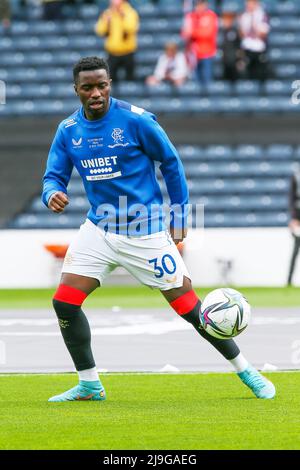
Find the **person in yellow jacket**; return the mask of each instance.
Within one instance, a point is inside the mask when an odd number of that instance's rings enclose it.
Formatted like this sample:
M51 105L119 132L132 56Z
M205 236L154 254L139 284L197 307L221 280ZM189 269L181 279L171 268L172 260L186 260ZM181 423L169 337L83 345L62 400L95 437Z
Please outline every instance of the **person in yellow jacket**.
M137 34L139 26L139 17L136 11L127 1L121 0L110 0L110 6L101 14L95 27L96 34L106 37L105 45L105 49L108 54L108 60L111 78L114 82L118 82L118 73L120 69L124 69L125 73L125 80L134 80L134 71L135 65L134 54L137 48Z

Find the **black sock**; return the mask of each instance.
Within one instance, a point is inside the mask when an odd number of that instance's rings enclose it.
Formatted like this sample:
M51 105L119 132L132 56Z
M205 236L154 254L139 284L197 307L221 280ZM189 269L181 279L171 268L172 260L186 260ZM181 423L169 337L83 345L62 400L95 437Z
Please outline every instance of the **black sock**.
M211 344L228 360L234 359L240 352L239 348L233 339L219 339L212 336L207 333L201 326L199 317L199 313L201 306L200 300L193 309L188 313L180 316L184 319L193 325L197 332Z
M70 304L53 299L53 305L57 315L61 332L65 343L75 365L77 371L88 369L95 367L95 363L91 348L91 336L90 327L87 319L80 306Z

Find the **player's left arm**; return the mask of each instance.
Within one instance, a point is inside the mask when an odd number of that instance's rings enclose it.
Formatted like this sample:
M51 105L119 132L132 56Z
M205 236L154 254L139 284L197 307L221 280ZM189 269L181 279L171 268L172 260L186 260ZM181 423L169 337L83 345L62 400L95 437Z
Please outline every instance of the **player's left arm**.
M160 170L164 178L170 200L171 212L172 218L170 224L170 233L176 244L185 238L187 231L188 199L188 189L183 166L177 151L165 132L151 114L146 113L140 118L139 137L144 152L153 160L160 162Z
M46 169L43 179L43 187L42 200L46 206L50 208L56 212L60 212L60 208L62 208L68 203L67 192L67 188L73 168L73 163L68 154L65 143L62 127L59 126L49 152ZM51 207L49 205L50 201L53 203ZM54 197L54 200L50 200ZM59 207L63 205L63 207Z

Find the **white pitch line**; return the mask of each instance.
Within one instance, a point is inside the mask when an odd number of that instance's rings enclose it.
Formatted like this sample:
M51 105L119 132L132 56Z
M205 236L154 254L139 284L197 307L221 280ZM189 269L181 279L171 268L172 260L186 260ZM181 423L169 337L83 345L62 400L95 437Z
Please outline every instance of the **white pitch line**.
M137 316L128 316L124 315L116 320L111 318L89 318L90 327L100 327L104 330L118 331L118 329L136 328L140 329L142 333L147 329L156 333L156 330L162 330L166 329L177 330L181 329L184 330L190 327L186 322L182 322L181 318L175 317L169 321L143 315ZM46 326L59 326L56 319L9 318L4 319L0 319L0 327L15 326ZM252 317L249 325L268 325L272 324L277 325L292 325L300 323L300 316L286 317L271 316L261 317ZM98 329L95 328L96 334L98 333ZM115 324L119 321L119 325Z
M93 336L122 336L145 335L161 335L178 331L186 331L192 329L191 325L179 319L175 318L169 321L162 321L160 320L149 322L142 321L141 323L137 317L135 324L130 319L129 324L112 326L104 321L102 325L97 322L91 322L91 325L97 326L97 328L91 328ZM258 317L252 319L251 324L253 326L278 325L285 326L295 325L300 323L300 318L296 317L287 317L283 318L275 317ZM55 320L56 331L4 331L0 332L0 337L3 336L21 337L32 336L56 337L62 335L58 329L57 323ZM41 324L40 320L30 320L31 324L26 324L26 326L51 326L47 324ZM13 325L8 325L5 322L5 326L14 326L18 323L13 323ZM24 318L22 321L22 326L24 326ZM15 319L11 319L12 323Z

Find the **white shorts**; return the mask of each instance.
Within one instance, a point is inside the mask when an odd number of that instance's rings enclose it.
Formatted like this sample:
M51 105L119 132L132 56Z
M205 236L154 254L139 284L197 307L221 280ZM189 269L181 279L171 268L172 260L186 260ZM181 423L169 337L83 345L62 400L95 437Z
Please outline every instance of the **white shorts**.
M95 278L102 284L105 278L118 266L122 266L140 282L152 288L157 288L161 291L183 286L183 276L191 278L181 256L169 233L164 231L141 237L132 237L106 232L87 219L70 245L65 257L62 272L80 275Z

